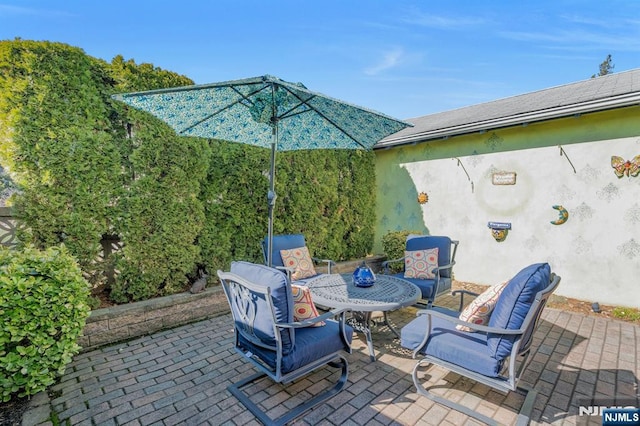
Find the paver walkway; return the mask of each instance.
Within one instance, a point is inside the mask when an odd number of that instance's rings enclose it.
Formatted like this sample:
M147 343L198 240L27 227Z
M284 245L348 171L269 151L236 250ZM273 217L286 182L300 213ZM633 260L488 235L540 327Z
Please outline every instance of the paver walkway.
M258 425L257 420L225 389L229 383L255 372L233 349L231 316L226 315L77 355L60 382L52 388L50 406L61 425ZM580 397L634 396L638 394L640 327L627 323L546 308L533 346L535 355L523 378L539 391L532 416L532 424L586 424L587 416L579 416ZM447 425L480 424L467 416L434 403L416 394L410 375L415 362L388 330L381 327L373 335L378 361L370 362L364 338L360 335L354 339L353 354L349 355L350 373L346 389L296 422L300 425ZM506 395L437 367L432 367L428 372L432 383L437 383L449 397L464 400L504 424L513 424L523 397L514 393ZM306 377L285 388L265 380L256 387L256 396L276 415L286 408L290 396L304 397L326 382L333 370L325 369ZM414 317L416 309L408 308L389 315L398 328ZM31 411L25 418L25 424L37 423L37 417Z

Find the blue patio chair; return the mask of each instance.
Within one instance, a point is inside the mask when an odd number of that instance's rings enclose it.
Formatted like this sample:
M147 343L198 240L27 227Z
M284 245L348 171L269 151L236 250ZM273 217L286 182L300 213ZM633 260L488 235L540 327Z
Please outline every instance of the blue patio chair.
M405 252L414 252L425 250L438 249L437 262L431 269L433 277L421 276L417 278L408 277L407 271L405 265L406 256L396 259L384 261L381 265L385 274L392 275L405 279L411 282L421 289L422 293L423 304L430 308L433 304L436 296L451 290L453 274L453 267L455 264L455 256L459 242L446 236L418 235L409 235L406 240ZM392 265L401 263L403 265L401 273L392 273Z
M274 235L272 241L272 267L286 271L288 277L291 281L293 271L285 266L283 259L281 255L281 250L289 250L303 247L307 247L304 235L300 234L286 234L282 235ZM326 259L322 259L311 256L311 259L314 265L326 264L326 273L331 274L331 269L335 264L334 260ZM268 237L265 237L261 242L264 263L267 264L267 256L268 250L267 245ZM321 274L319 273L304 279L295 281L307 281Z
M421 356L412 373L413 381L419 394L489 424L497 424L494 420L461 404L429 392L423 385L419 376L420 369L429 364L434 364L503 392L518 391L526 396L519 413L517 424L528 424L530 415L537 392L529 387L519 385L520 378L528 363L533 335L544 307L549 297L559 284L560 277L552 273L548 264L540 263L526 267L510 280L499 295L487 325L479 325L458 319L460 312L439 307L418 311L418 317L401 329L401 345L413 351L414 358ZM460 331L455 325L466 326L476 332ZM468 292L460 292L462 298Z
M228 390L265 425L281 425L292 421L341 391L346 384L348 373L348 363L343 353L350 353L353 329L345 323L345 310L330 311L316 318L294 323L294 306L290 284L282 271L262 265L245 262L232 262L230 272L217 271L230 306L234 324L235 350L260 371L229 386ZM275 382L284 384L289 383L325 365L341 369L341 374L336 384L293 408L279 418L273 419L254 402L244 389L249 385L266 376ZM289 403L284 403L283 407L289 407ZM323 321L323 326L315 326Z

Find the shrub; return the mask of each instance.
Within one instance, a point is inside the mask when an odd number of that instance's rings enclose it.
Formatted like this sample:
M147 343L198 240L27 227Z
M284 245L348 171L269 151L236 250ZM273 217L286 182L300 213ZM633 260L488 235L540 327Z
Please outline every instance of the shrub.
M89 312L88 302L89 284L84 278L75 258L63 246L50 248L44 251L28 247L21 251L0 250L0 400L8 401L15 392L21 397L35 394L52 384L58 375L63 374L66 366L80 349L77 342Z
M401 259L404 255L407 236L411 234L421 234L421 231L411 231L404 230L400 231L391 231L386 233L382 238L382 244L384 252L388 260ZM398 262L389 266L393 272L398 272L402 270L404 264Z

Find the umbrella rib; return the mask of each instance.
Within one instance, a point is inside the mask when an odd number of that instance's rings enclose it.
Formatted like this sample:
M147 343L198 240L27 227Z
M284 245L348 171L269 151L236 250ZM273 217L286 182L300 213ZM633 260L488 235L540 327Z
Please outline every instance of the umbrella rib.
M307 112L314 111L316 110L314 109L305 102L301 100L298 104L288 110L278 117L276 118L281 119L283 119L293 117ZM308 107L310 109L293 113L291 112L294 111L303 104L304 105ZM315 97L315 95L311 96L307 101ZM296 97L299 99L297 96Z
M252 92L248 95L245 95L240 92L234 87L230 87L233 91L237 93L241 98L231 103L224 107L217 110L191 125L177 132L179 134L183 134L188 131L192 129L206 121L218 114L229 109L238 104L241 104L244 99L252 104L254 103L247 97L252 96L258 93L264 89L264 87L258 89Z
M283 87L290 93L298 99L302 104L307 105L310 109L314 111L331 124L358 145L364 149L368 148L361 143L341 126L336 123L319 110L308 104L308 101L316 97L316 94L312 95L309 99L305 100L301 99L298 95L285 86L280 86Z

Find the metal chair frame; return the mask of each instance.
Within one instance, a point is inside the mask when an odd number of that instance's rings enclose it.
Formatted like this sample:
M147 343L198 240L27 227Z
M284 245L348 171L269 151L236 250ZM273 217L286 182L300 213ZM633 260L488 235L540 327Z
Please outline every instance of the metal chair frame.
M414 368L412 374L413 381L419 394L425 396L438 403L444 405L490 425L498 425L495 420L459 403L447 399L428 391L423 385L418 375L421 368L430 364L438 365L460 375L486 385L502 392L517 391L523 394L525 398L517 419L517 425L528 425L537 391L529 386L519 384L521 376L530 360L532 338L543 310L549 297L560 283L560 277L552 273L550 279L550 284L543 290L537 293L533 302L520 328L511 330L473 324L431 309L418 311L417 315L427 315L427 328L424 339L418 348L413 353L413 357L417 358L428 341L431 330L432 317L442 318L455 324L460 324L479 332L515 336L515 340L508 359L508 363L498 377L489 377L467 369L463 366L451 363L429 355L423 355ZM457 291L453 294L460 294L462 307L464 294L477 295L467 291Z
M436 286L433 299L422 299L417 303L430 309L433 305L434 301L437 296L445 292L447 289L440 290L441 276L441 271L449 270L451 275L450 280L453 281L453 273L452 269L455 264L455 258L459 241L457 240L450 239L451 243L451 251L450 262L444 265L440 265L432 270L435 276ZM403 257L384 261L381 265L385 274L390 276L391 272L391 265L395 263L404 262L405 258L403 255ZM423 238L427 236L419 236Z
M284 323L277 323L270 288L256 285L233 273L217 271L234 317L235 342L234 347L237 352L259 370L259 372L228 386L228 390L265 425L284 425L296 419L309 410L340 392L346 384L348 376L348 360L340 353L333 353L320 358L291 372L282 373L283 346L281 333L285 330L312 326L319 322L339 317L340 335L345 353L352 353L345 331L345 313L349 310L343 309L330 311L318 317L300 322ZM263 377L268 377L276 383L287 384L325 365L341 369L341 375L336 384L330 388L297 406L282 416L274 419L268 416L242 389ZM254 328L254 322L256 318L256 298L265 300L272 316L275 335L275 344L267 344L259 337ZM256 355L242 347L239 340L241 336L255 345L276 352L275 368L271 367ZM232 309L235 305L238 309Z
M336 266L336 262L330 259L324 259L312 256L311 259L315 265L320 265L325 264L327 269L327 274L331 274L331 268ZM261 246L265 265L267 265L268 259L268 250L267 243L268 239L266 236L261 242ZM300 234L285 234L281 235L273 235L273 241L279 238L294 237L299 237L306 245L306 241L304 235ZM291 276L294 271L289 268L282 266L276 265L278 266L272 265L275 268L281 270L286 273L291 282ZM279 259L280 257L280 253L275 253ZM293 247L288 247L289 249L296 248L295 246ZM273 262L273 256L272 258L272 264Z

